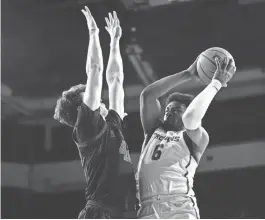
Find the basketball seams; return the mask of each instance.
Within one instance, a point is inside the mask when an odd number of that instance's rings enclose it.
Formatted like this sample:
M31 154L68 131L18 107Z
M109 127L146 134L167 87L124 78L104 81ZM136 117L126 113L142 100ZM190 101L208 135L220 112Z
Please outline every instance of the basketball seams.
M212 51L216 53L220 53L226 57L228 57L228 55L231 56L228 54L226 54L218 50L212 49L206 51L212 52L210 51Z
M199 61L199 66L204 74L207 78L208 79L211 81L212 80L208 74L206 74L206 73L202 67L200 62Z
M201 55L211 62L213 64L216 66L216 63L214 62L208 57L204 54L202 53Z

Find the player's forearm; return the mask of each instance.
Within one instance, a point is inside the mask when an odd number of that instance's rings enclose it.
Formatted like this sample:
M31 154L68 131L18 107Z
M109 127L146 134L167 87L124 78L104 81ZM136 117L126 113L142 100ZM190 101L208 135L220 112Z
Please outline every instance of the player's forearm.
M119 40L120 39L116 39L110 42L110 51L108 63L107 67L106 72L107 83L111 83L116 76L121 83L122 83L124 78L123 69L123 63L120 51Z
M190 73L186 70L183 71L166 77L165 77L151 84L144 89L143 94L148 95L146 96L151 96L156 99L164 95L177 86L189 81L193 78L191 76L190 78Z
M91 70L96 68L99 72L103 72L103 60L102 51L100 43L98 30L94 30L96 31L90 32L90 36L88 48L87 58L86 67L86 71L88 75L91 71Z
M217 93L222 86L220 82L216 80L213 80L202 92L198 94L190 104L183 115L182 118L184 125L187 129L193 130L198 128L201 124L201 121L205 114L210 104Z

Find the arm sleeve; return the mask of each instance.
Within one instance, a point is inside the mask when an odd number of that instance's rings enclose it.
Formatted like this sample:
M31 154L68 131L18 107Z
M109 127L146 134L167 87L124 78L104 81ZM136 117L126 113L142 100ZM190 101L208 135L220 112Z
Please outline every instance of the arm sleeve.
M95 141L101 138L104 133L105 133L107 126L107 124L100 114L100 110L99 108L94 111L89 108L86 104L82 103L78 108L77 119L74 129L73 134L73 138L77 145L79 146L83 146L87 144Z
M185 112L182 117L183 123L185 127L186 128L190 130L194 130L200 127L201 125L201 121L213 99L221 87L223 85L217 80L212 80L212 82L200 93L196 96L187 108Z

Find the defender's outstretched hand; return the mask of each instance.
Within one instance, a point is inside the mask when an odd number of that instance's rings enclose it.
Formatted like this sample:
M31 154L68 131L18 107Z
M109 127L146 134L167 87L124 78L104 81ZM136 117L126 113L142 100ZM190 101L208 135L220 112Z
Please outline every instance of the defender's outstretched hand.
M86 8L81 10L85 17L86 17L88 28L90 32L90 33L95 32L99 30L95 21L88 7L86 6L84 7Z
M110 13L108 13L109 17L110 18L105 18L107 26L105 28L108 32L110 34L111 40L118 39L121 37L122 33L122 31L119 20L115 11L114 10L113 15Z

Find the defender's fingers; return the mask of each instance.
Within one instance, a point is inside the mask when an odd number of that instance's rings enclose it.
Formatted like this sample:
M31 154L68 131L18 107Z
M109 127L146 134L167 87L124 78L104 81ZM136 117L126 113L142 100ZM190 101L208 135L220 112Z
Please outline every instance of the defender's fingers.
M85 9L88 15L91 16L92 16L91 12L87 6L85 6Z
M118 19L116 11L113 11L113 16L116 21Z
M114 20L110 12L109 14L108 12L110 23L112 26L114 24Z
M117 18L117 14L114 10L115 14L115 19L117 27L118 26L120 26L120 21L118 17Z
M105 21L106 21L108 28L110 25L110 23L107 17L105 17Z
M88 13L92 14L91 13L88 7L86 6L85 5L85 9Z
M119 19L118 19L116 11L113 11L113 14L114 20L116 24L117 26L119 22Z
M117 26L118 22L116 21L118 20L117 15L115 11L113 11L113 16L114 22L114 26Z

